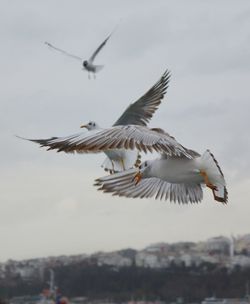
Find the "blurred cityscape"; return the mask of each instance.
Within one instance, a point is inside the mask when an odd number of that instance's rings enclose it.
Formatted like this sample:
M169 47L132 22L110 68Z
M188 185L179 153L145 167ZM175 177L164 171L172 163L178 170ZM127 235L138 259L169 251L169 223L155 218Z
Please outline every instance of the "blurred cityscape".
M0 263L0 298L12 298L37 294L48 285L48 274L53 268L56 282L64 294L80 299L81 303L88 301L97 302L113 301L139 304L148 303L162 303L161 301L171 302L178 293L179 301L183 300L190 302L201 301L203 296L211 298L218 295L239 296L247 298L249 293L250 271L250 234L234 237L217 236L201 242L158 243L150 245L142 250L127 249L110 252L98 252L90 255L84 254L77 255L40 258L19 261L9 260L4 263ZM194 291L178 289L174 292L175 286L170 292L168 284L175 282L176 286L183 283L187 279L188 284L192 284L192 281L200 284L204 283L199 290ZM158 285L162 284L161 289L152 285L155 280ZM122 286L119 291L119 279ZM11 303L22 303L14 300ZM113 283L108 285L108 281Z
M84 254L68 256L63 256L40 258L25 260L21 261L9 260L4 263L0 263L0 279L6 279L10 277L20 276L23 280L29 280L38 276L43 278L44 269L73 264L84 261L91 264L95 263L99 266L106 265L117 267L117 268L127 266L135 265L139 267L160 268L166 268L173 264L177 265L182 264L186 266L197 266L205 262L219 265L229 269L238 266L243 268L250 267L250 234L237 237L230 237L220 236L211 238L203 242L193 243L195 242L180 242L171 244L167 243L157 243L149 246L142 250L127 249L113 252L98 252L90 255Z

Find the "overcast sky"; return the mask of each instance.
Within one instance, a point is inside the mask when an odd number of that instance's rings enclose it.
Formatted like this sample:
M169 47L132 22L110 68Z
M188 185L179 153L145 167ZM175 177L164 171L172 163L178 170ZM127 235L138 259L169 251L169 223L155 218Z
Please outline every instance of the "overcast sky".
M128 247L141 248L155 242L196 241L219 235L236 235L250 232L250 164L249 160L250 150L249 130L250 96L250 1L169 1L69 0L17 1L1 0L0 23L1 40L0 73L1 88L0 109L1 154L0 167L0 261L66 254L90 253L101 250L109 251ZM41 149L38 145L15 138L15 134L32 138L67 135L78 132L81 124L93 119L103 126L110 126L130 103L134 101L150 88L159 78L166 68L170 69L172 74L170 86L161 107L151 121L150 126L163 128L176 137L179 142L202 153L207 147L213 152L222 167L228 185L229 203L225 206L215 202L209 189L205 189L203 202L198 205L180 206L161 201L118 198L97 191L93 184L95 178L106 175L100 167L105 155L67 155ZM81 64L47 48L43 41L48 41L77 55L87 58L120 21L119 27L95 61L106 66L94 80L88 80L87 73L81 70Z

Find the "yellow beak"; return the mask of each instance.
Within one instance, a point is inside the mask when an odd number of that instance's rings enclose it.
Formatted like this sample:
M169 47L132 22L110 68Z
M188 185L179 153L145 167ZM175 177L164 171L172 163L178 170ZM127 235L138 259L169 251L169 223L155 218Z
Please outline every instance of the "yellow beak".
M135 184L136 185L141 181L142 177L141 173L142 172L138 171L133 178L133 180L132 180Z
M80 128L87 128L87 125L81 125Z

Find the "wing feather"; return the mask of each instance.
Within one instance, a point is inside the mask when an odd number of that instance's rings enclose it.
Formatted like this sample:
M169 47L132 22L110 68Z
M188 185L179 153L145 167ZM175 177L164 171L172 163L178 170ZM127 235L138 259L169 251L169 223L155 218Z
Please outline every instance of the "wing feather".
M47 44L49 48L52 49L53 49L67 56L78 60L82 62L84 60L80 57L75 55L56 47L50 43L49 42L45 42L46 46Z
M95 58L101 50L105 45L112 35L116 29L116 27L108 36L98 47L94 52L91 57L90 57L88 61L91 63L94 63L92 62L96 59Z
M103 192L112 193L113 195L126 197L137 198L149 198L153 197L156 199L162 199L181 204L193 203L197 203L201 201L203 197L202 187L198 184L172 184L158 178L154 177L142 179L136 186L133 181L133 177L137 171L135 169L131 169L119 173L97 179L94 186L98 186L98 190L102 190Z
M194 157L188 153L189 150L185 148L180 144L171 136L168 134L149 129L146 127L140 126L128 125L126 126L116 126L106 129L95 130L87 132L83 132L64 137L53 137L46 139L27 139L33 142L40 144L41 147L48 147L49 150L56 150L59 152L73 153L74 152L80 153L99 152L107 150L122 149L132 149L136 148L140 151L147 152L152 152L152 150L172 156L184 156L190 158Z
M152 87L141 97L136 101L127 107L127 108L117 121L114 124L114 126L121 125L126 125L130 124L146 126L149 121L152 117L154 113L158 108L167 90L170 78L170 73L167 69L158 82Z

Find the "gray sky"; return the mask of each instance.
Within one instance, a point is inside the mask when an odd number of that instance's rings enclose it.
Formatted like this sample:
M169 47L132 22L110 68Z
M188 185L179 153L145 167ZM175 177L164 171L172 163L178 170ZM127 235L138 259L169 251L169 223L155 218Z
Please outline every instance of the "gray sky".
M160 241L171 242L183 240L199 241L211 236L249 233L250 195L250 144L249 137L250 119L249 87L250 71L249 51L250 37L250 1L159 1L121 1L117 0L99 1L68 0L18 1L1 0L0 23L1 40L0 75L1 87L0 110L1 153L0 166L0 261L64 254L90 253L99 250L114 250L126 247L141 248L151 243ZM224 172L228 184L229 202L227 206L214 202L210 191L206 188L204 201L198 205L181 206L159 201L114 198L110 195L98 192L93 186L94 179L106 174L100 168L104 155L68 155L40 149L37 145L17 139L14 134L34 138L69 135L78 131L81 124L93 119L103 126L110 126L130 103L134 101L153 85L167 67L172 71L171 83L166 97L150 125L164 128L185 146L195 149L201 153L208 148L214 153ZM48 41L75 54L88 58L103 39L109 34L121 18L120 26L95 61L106 66L93 81L89 81L78 62L50 50L43 43Z

